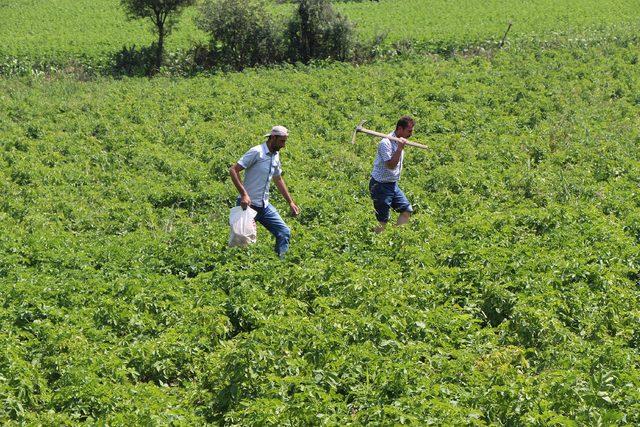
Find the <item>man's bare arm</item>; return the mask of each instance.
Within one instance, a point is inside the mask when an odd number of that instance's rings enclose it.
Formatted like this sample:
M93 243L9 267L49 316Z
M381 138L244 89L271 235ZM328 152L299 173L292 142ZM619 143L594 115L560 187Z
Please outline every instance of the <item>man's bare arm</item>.
M237 163L230 167L229 172L232 181L234 185L238 191L240 195L240 204L244 211L251 204L251 200L240 178L239 173L245 168Z
M293 201L289 193L285 182L282 176L274 176L273 180L276 186L281 194L286 200L290 207L291 213L295 216L299 214L299 209L297 205Z
M405 141L402 137L403 142L399 141L397 143L397 148L390 160L386 161L385 164L387 168L392 170L396 168L398 163L399 163L402 153L403 149L404 149L406 140Z

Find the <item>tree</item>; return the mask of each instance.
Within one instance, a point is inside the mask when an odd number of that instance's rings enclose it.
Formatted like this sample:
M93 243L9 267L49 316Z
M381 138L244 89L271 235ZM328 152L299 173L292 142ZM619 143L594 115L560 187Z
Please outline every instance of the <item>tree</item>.
M155 26L158 34L158 39L156 49L155 66L157 71L162 64L164 48L164 39L169 33L176 21L178 16L184 8L195 3L196 0L121 0L121 3L130 19L140 19L149 18Z

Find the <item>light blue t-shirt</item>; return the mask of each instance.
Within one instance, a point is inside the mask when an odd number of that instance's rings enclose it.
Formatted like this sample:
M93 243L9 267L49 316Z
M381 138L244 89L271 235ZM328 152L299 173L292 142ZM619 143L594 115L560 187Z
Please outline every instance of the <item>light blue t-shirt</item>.
M251 200L251 204L257 207L265 207L268 205L270 181L273 176L281 176L282 172L279 153L271 153L268 148L266 142L260 145L255 146L245 153L237 163L245 169L244 181L243 184Z
M389 169L385 163L390 160L397 149L398 145L396 141L393 141L387 138L385 138L380 141L374 162L373 169L371 174L374 179L379 182L397 182L400 178L403 163L404 151L401 154L400 159L394 169ZM388 135L396 137L395 131Z

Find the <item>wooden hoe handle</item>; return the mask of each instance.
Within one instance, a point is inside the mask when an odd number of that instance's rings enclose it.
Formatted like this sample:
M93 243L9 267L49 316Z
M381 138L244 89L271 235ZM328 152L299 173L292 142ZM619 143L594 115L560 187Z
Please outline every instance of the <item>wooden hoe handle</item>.
M356 132L362 132L374 136L385 138L399 142L400 142L401 138L390 136L386 134L367 129L360 126L356 127ZM428 147L422 144L410 141L406 141L406 145L410 145L411 146L423 149L428 149Z
M383 138L387 138L395 141L400 142L400 138L392 136L364 128L361 126L366 122L363 119L354 129L352 134L351 143L355 145L355 141L357 132L362 132L373 136L377 136ZM404 144L423 149L428 149L428 147L424 145L415 142L407 141Z

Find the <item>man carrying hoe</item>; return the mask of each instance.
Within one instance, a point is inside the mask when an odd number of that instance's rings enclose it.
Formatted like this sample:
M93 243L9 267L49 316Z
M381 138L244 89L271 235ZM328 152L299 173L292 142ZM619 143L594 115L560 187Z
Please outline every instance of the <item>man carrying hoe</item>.
M409 221L413 208L398 185L403 165L404 149L406 141L412 134L415 121L411 116L403 116L398 121L394 132L389 136L400 138L400 141L395 141L385 138L380 141L374 163L369 186L370 193L376 213L376 218L379 223L374 230L377 234L382 232L390 218L390 208L400 213L396 225L403 225Z
M277 188L289 205L292 215L298 215L299 209L292 199L282 176L282 172L279 151L285 146L289 131L283 126L274 126L269 134L264 136L269 138L263 144L255 146L245 153L241 159L229 169L231 179L240 195L236 202L245 210L249 206L257 212L255 219L265 227L275 238L275 251L282 260L289 247L291 231L284 222L275 207L269 203L269 186L272 178ZM240 180L239 172L245 170L244 183Z

